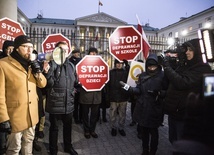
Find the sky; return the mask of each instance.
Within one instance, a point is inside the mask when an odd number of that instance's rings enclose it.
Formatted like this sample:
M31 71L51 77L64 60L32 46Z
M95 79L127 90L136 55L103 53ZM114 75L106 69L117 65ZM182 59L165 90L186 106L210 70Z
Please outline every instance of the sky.
M129 24L137 24L136 13L142 25L145 25L147 22L152 27L160 29L167 26L179 21L181 17L189 17L204 10L214 6L214 0L100 0L100 2L104 5L100 7L100 11L110 15L126 22ZM70 19L73 20L82 17L98 13L98 4L99 0L22 0L17 0L18 6L22 11L28 18L36 18L38 13L42 13L44 18Z

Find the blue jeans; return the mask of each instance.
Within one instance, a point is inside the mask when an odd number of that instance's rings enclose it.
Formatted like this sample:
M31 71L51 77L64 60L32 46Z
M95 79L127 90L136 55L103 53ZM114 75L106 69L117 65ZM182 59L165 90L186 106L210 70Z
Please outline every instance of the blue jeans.
M184 129L184 121L177 120L173 118L170 116L168 116L168 120L169 132L169 140L171 144L176 141L182 138Z

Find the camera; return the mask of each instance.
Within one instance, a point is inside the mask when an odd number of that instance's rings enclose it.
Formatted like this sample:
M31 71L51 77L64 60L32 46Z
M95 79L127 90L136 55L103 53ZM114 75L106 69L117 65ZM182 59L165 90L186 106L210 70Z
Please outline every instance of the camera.
M214 98L214 74L204 74L203 77L203 90L202 95L203 93L203 99L205 100L207 99Z
M176 49L169 49L165 51L164 52L163 57L167 57L168 60L170 65L173 69L175 69L179 66L183 66L185 63L187 59L186 60L186 55L185 53L187 49L185 49L185 47L178 45L174 48ZM159 61L161 56L158 56L158 61L161 62Z

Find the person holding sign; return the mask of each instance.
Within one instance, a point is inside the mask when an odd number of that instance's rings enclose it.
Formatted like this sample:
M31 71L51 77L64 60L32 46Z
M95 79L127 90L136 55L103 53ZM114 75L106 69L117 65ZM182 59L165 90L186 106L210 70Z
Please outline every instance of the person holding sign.
M93 91L87 92L85 89L81 88L80 90L79 103L81 104L82 108L82 118L83 122L84 134L85 138L88 139L92 136L94 138L98 138L98 136L96 132L95 132L97 120L99 112L99 107L101 103L101 91ZM96 55L98 54L98 50L96 48L92 47L91 47L88 54L91 55ZM91 110L90 117L89 119L89 110Z
M75 87L78 83L75 68L68 58L69 54L68 46L66 42L58 42L53 52L53 59L49 63L49 67L47 66L44 72L47 79L47 91L46 106L45 110L49 113L50 128L49 129L49 147L51 155L57 155L58 149L58 135L59 121L62 121L63 125L63 133L64 151L72 155L79 155L74 149L72 145L72 118L74 109L74 105Z

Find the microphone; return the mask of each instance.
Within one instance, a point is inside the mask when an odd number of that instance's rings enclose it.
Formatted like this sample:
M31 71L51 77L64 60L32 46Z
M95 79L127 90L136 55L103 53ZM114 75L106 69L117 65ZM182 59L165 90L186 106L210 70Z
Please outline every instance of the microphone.
M122 81L120 81L120 85L123 86L121 87L127 91L129 90L130 86Z

